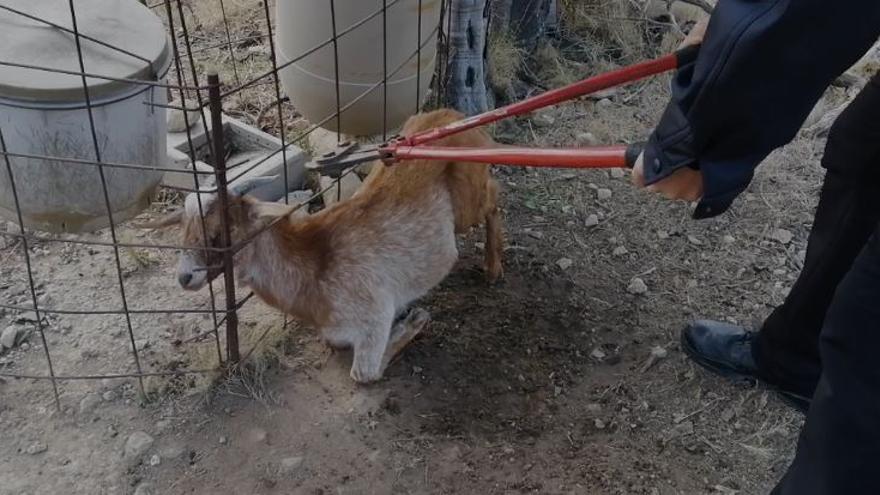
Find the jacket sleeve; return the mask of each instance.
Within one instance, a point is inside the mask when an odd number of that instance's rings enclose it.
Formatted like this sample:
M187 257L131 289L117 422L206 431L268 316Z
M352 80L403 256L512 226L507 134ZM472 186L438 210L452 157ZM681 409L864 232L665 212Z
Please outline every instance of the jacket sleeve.
M707 218L724 212L749 183L758 164L774 149L790 141L830 83L867 52L880 35L880 0L719 0L696 59L679 70L672 81L672 98L646 145L644 159L646 184L652 184L684 166L701 169L705 194L694 212L694 218Z

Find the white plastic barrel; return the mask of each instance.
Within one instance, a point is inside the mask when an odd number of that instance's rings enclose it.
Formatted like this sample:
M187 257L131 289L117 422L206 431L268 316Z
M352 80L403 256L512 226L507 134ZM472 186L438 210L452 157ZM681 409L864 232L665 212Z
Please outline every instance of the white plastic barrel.
M48 156L90 161L97 159L81 76L44 71L25 67L0 65L0 126L8 152L21 155ZM84 64L86 73L117 78L162 82L172 59L170 45L162 22L137 0L76 0L77 26L82 34L123 50L126 54L81 37ZM54 232L79 232L96 230L109 225L107 204L97 166L70 161L9 156L20 209L27 227ZM165 109L157 106L166 103L166 89L144 84L88 78L88 87L101 161L147 167L164 167L167 160ZM76 72L80 69L73 35L39 21L0 9L0 61ZM110 208L117 223L132 217L147 207L163 176L163 171L105 167L104 171ZM40 0L13 5L17 10L68 28L72 26L68 0ZM0 155L0 216L13 223L18 221L12 186L4 158Z
M300 59L301 55L310 51L333 37L333 20L330 1L300 0L276 0L277 52L279 64L288 64L280 71L281 81L292 103L307 120L326 129L353 135L375 135L398 128L408 117L416 112L428 89L435 68L437 31L442 0L335 0L340 102L342 108L349 106L341 115L340 126L334 116L337 108L334 46L329 44ZM388 73L386 105L383 84L385 66ZM388 5L384 21L388 36L384 35L382 5Z

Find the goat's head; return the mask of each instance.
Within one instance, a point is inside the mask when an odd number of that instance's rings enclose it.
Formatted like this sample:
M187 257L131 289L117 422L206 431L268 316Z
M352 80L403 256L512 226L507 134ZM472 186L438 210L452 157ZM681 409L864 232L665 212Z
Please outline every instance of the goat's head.
M184 207L156 221L140 225L145 228L157 228L179 225L181 229L181 244L187 247L180 254L177 270L178 281L184 290L197 291L223 272L223 254L222 250L223 228L223 212L216 193L190 193L186 198ZM233 246L248 239L266 225L267 217L259 203L244 196L249 192L262 185L275 180L275 177L259 177L248 180L240 181L228 189L228 206L226 217L229 223L231 242Z

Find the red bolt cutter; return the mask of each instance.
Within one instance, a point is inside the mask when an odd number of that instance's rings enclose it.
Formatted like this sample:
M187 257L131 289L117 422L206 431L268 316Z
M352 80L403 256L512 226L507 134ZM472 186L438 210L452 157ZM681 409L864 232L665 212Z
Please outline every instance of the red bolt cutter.
M337 176L347 169L358 164L380 160L389 165L405 160L421 159L434 160L450 160L519 166L569 168L632 168L644 145L565 148L541 148L506 146L484 148L426 146L426 144L463 131L495 122L504 118L517 116L579 97L676 69L695 60L699 46L689 46L668 55L598 75L536 96L519 102L458 121L448 125L425 131L406 137L398 137L380 145L365 146L352 142L341 143L335 151L322 155L310 167L326 175Z

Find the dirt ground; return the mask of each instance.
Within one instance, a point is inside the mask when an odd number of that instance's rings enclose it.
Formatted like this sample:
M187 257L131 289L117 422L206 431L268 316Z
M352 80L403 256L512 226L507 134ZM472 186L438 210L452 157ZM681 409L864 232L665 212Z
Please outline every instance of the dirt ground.
M243 331L251 344L267 330L273 334L274 360L245 377L208 386L209 378L145 379L147 400L141 400L138 381L129 378L59 383L62 411L56 411L49 382L0 378L0 495L75 494L385 494L389 493L706 494L767 494L791 461L802 418L765 389L733 386L702 371L683 356L678 341L683 323L704 316L753 326L782 301L800 268L821 178L821 139L802 136L766 160L749 189L724 216L702 222L690 220L690 205L670 203L631 188L627 174L593 171L498 169L506 221L505 281L495 288L485 285L480 268L482 239L478 232L461 240L461 260L446 281L418 304L431 312L432 322L376 385L359 388L349 378L350 354L329 352L310 329L291 324L286 331L280 314L253 300L242 313ZM621 91L602 101L583 100L498 128L499 139L529 145L570 145L592 138L608 144L643 139L665 104L667 81L660 79ZM120 307L113 249L43 242L31 249L42 304L64 309ZM134 370L127 323L123 316L49 316L46 335L56 374L93 375ZM209 315L135 315L130 322L146 372L214 365L218 351L212 337L189 343L211 327ZM185 294L175 285L174 253L123 249L120 254L131 308L211 308L207 293ZM29 304L21 246L7 239L0 247L0 301ZM0 372L46 374L45 354L38 334L30 332L16 348L0 355ZM173 234L122 227L122 240L172 242ZM29 324L30 315L0 310L0 327ZM169 196L154 212L180 200ZM636 277L647 289L634 295ZM88 237L108 240L106 231Z

